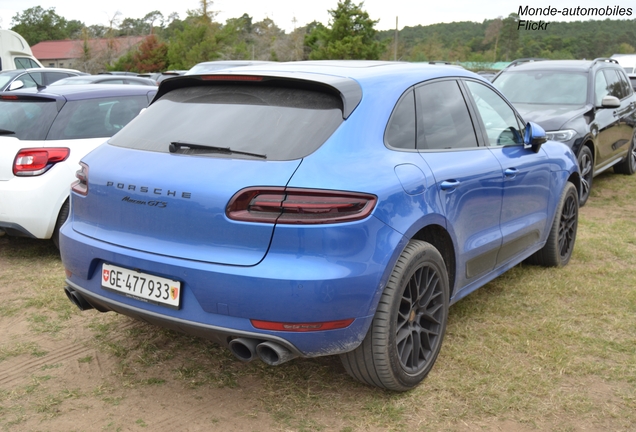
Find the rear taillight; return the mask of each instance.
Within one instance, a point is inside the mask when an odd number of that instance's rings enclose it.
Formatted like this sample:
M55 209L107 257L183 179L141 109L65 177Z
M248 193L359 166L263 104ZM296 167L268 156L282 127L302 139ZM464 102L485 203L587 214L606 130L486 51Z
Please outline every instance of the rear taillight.
M84 163L80 161L80 169L76 173L76 177L78 180L72 183L71 187L72 191L80 195L85 196L88 194L88 177L89 167Z
M254 187L239 191L230 201L226 209L226 214L230 219L239 221L288 224L321 224L349 222L366 218L372 211L377 201L374 195L350 192L308 189L275 187L266 187L260 188Z
M70 153L70 149L66 148L31 148L27 149L21 149L15 157L13 167L13 174L17 176L37 176L42 174L49 170L54 164L66 160Z

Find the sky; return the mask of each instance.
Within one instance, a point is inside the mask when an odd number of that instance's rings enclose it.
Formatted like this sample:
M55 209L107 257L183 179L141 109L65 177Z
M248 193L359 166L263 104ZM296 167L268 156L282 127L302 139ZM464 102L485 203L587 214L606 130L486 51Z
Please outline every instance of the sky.
M368 13L371 19L379 21L375 28L379 30L395 29L397 20L397 27L401 29L406 26L426 25L459 21L481 22L485 19L493 19L500 16L505 17L514 12L518 12L520 6L529 6L533 8L550 6L559 8L568 7L583 7L616 6L633 9L631 19L636 18L636 4L631 0L609 1L605 3L594 0L556 0L552 1L534 0L521 0L517 3L494 0L440 0L365 0L362 8ZM79 0L0 0L0 28L7 29L12 28L12 19L15 15L38 5L45 9L54 8L56 13L68 20L78 20L88 25L98 24L108 26L109 21L119 12L118 18L142 18L149 12L158 10L166 17L174 12L179 13L179 18L185 19L187 10L197 9L200 5L200 0L153 0L149 2L137 0L107 0L103 1ZM215 0L212 4L212 10L217 11L216 21L223 23L230 18L237 18L246 13L252 17L254 23L270 17L277 25L288 33L313 21L318 21L328 26L330 17L328 11L336 8L338 0L315 0L311 1L287 0ZM579 17L578 20L605 19L604 16ZM559 17L550 21L570 21ZM362 2L353 0L354 5ZM538 20L541 18L537 17L528 19Z

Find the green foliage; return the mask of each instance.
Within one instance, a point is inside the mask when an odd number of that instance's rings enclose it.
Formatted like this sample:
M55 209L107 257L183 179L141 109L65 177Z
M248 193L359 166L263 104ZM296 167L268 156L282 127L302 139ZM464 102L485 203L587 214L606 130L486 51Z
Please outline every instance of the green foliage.
M191 16L188 19L182 30L176 30L174 35L169 42L167 53L168 65L168 69L188 69L200 62L214 60L220 57L220 46L217 40L220 24L212 22L208 23L206 19L200 16Z
M375 39L376 33L374 26L379 21L370 19L368 13L362 9L363 2L357 5L348 0L338 2L337 9L328 11L332 18L329 27L318 24L305 40L306 44L311 48L310 59L378 59L387 45Z
M81 31L82 24L77 20L68 21L55 13L55 8L50 8L45 10L40 6L35 6L15 15L12 19L12 25L11 29L23 36L30 45L34 45L43 40L59 40L78 36Z
M541 57L553 59L574 59L608 57L616 53L630 53L635 51L636 29L636 20L597 20L566 22L550 22L546 31L518 29L518 14L512 13L506 18L487 20L481 23L466 22L443 23L426 26L405 27L399 33L399 59L407 61L442 60L477 61L503 61L523 57ZM394 30L378 31L378 39L385 41L394 41ZM392 53L385 53L384 58L392 58ZM497 21L502 22L499 27Z
M131 71L140 73L161 71L166 70L168 46L164 43L159 41L155 35L151 34L143 40L137 49L131 50L117 60L113 65L111 70L116 70Z
M224 25L216 21L211 0L197 0L198 9L188 11L188 16L182 21L175 12L166 18L157 10L149 12L142 18L119 18L115 13L108 26L98 25L85 26L81 21L68 21L56 14L54 7L46 10L39 6L27 9L13 17L12 29L23 35L31 46L44 40L108 38L131 35L157 35L152 44L131 52L113 62L113 57L97 58L98 53L92 53L84 42L83 54L77 67L90 72L106 69L141 71L173 69L187 69L199 62L221 59L245 59L287 61L313 59L377 59L411 61L426 61L437 60L475 62L509 61L522 57L540 57L554 59L566 59L608 57L615 53L628 54L636 52L636 20L596 20L569 22L550 22L546 31L526 30L518 25L520 17L515 13L481 22L456 22L402 28L399 32L396 51L394 30L375 31L376 20L372 20L363 8L364 3L357 4L350 0L339 0L334 10L329 10L330 21L328 26L314 21L287 34L269 17L257 23L246 13L237 18L229 18Z

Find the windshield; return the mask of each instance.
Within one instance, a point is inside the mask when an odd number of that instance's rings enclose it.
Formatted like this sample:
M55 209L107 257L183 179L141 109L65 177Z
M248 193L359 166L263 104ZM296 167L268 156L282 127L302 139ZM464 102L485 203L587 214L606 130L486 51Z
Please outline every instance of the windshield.
M0 100L0 129L15 132L15 135L6 135L9 136L15 136L21 140L44 140L58 112L54 99L41 99L37 101L29 100Z
M229 148L236 153L222 154L217 152L205 153L210 157L249 157L238 152L245 152L266 155L268 160L290 160L304 157L319 148L342 122L342 102L338 96L321 92L302 89L259 86L223 85L215 85L177 89L168 93L153 104L131 124L109 141L112 145L167 153L171 142L184 143Z
M513 103L568 105L584 105L587 100L587 75L583 73L556 71L525 71L523 72L505 72L500 75L493 84Z

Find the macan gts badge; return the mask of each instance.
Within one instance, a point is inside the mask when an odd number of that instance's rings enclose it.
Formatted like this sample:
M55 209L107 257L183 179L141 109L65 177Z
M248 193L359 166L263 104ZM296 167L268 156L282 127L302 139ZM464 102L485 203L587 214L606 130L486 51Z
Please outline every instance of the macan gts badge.
M339 355L346 371L362 383L396 391L412 389L430 372L441 349L450 306L523 260L545 266L563 266L570 260L576 237L580 177L576 160L568 146L547 140L541 127L525 121L488 81L468 71L450 66L385 62L313 62L269 63L206 74L176 77L163 82L148 109L84 159L72 189L72 213L60 231L61 253L66 273L66 296L82 310L114 311L153 324L203 337L225 346L241 361L259 360L275 366L299 357Z

